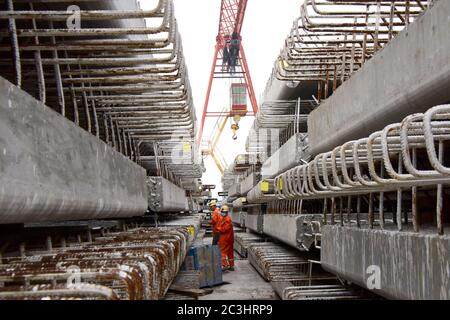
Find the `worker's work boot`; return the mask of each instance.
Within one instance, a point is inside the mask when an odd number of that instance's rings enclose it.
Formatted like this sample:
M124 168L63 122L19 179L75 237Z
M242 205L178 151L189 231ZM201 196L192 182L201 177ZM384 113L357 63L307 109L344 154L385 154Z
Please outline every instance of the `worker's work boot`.
M233 267L229 267L229 269L227 270L231 271L235 271L235 268Z
M229 266L225 266L223 267L222 268L222 272L226 272L230 270L230 267Z

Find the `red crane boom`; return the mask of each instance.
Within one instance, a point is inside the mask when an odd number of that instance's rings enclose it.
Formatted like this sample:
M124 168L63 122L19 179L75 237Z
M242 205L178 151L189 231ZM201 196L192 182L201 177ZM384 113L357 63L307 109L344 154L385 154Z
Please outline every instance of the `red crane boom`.
M219 35L223 38L235 32L236 32L240 35L242 28L244 18L248 0L222 0L219 30Z
M248 0L222 0L218 35L217 36L214 57L202 116L201 126L198 137L199 144L201 144L206 117L214 117L217 113L208 113L208 108L213 81L215 79L240 79L244 80L252 106L253 114L257 114L258 107L256 98L242 42L240 41L239 62L239 71L231 74L222 70L222 65L220 61L223 59L223 53L227 38L229 38L234 32L238 35L240 40L242 39L241 32L246 11ZM231 112L228 117L234 116Z

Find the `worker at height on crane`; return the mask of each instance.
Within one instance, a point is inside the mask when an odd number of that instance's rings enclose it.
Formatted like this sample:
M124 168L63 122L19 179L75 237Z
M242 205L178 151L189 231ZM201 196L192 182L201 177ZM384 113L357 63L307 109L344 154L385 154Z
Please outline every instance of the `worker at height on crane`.
M230 70L231 62L231 41L232 40L228 39L225 44L223 51L223 57L222 72L225 72L226 70L227 74Z
M230 56L229 61L230 59L230 70L233 74L236 70L236 66L238 65L240 49L240 42L241 42L239 34L237 32L233 32L231 36L231 43L229 51L230 52Z

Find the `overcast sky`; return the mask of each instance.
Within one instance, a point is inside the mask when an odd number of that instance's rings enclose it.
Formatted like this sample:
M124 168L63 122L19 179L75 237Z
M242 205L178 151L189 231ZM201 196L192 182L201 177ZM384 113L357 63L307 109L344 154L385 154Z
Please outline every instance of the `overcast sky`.
M244 47L258 100L264 89L271 72L275 60L283 46L284 41L290 30L293 22L300 14L300 6L303 0L249 0L242 33ZM174 0L175 6L175 12L183 42L184 52L188 68L198 119L200 123L214 52L215 39L217 35L221 0ZM231 121L227 125L219 144L220 151L230 164L238 154L245 153L245 141L253 118L242 119L238 141L232 140ZM229 97L230 80L215 80L210 101L210 111L219 111L230 105ZM203 184L216 184L220 190L221 176L212 160L209 158L204 161L208 171L203 176ZM210 135L216 119L208 118L204 136ZM154 3L153 1L140 0L142 8Z

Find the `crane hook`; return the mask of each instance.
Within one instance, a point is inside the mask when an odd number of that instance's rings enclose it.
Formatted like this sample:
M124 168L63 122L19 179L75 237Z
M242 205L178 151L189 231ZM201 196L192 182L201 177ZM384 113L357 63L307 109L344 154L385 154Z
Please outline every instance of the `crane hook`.
M232 125L231 128L233 132L232 140L233 138L233 140L237 140L237 130L239 130L239 127L237 123L236 123Z

